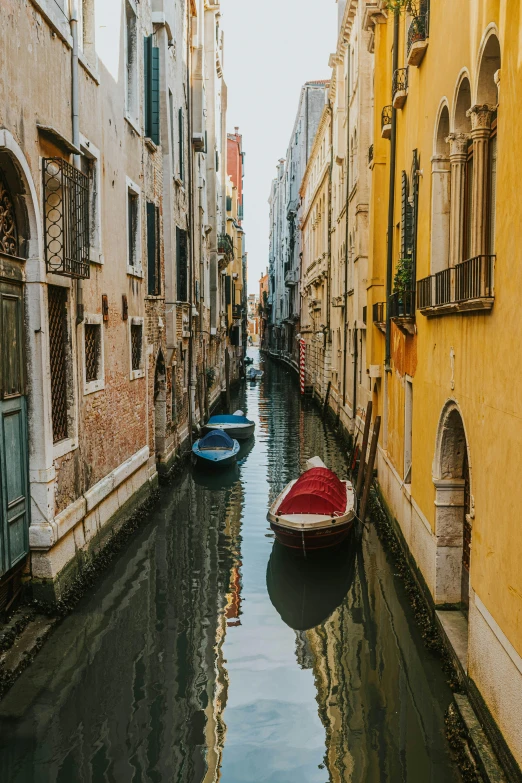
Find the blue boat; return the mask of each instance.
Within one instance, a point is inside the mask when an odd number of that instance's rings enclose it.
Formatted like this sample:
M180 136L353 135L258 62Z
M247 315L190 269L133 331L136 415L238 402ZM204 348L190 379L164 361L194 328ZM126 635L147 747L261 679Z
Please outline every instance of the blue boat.
M246 440L253 435L255 427L255 423L244 416L243 411L237 411L233 414L229 415L220 415L211 417L204 428L206 432L217 431L225 432L232 438L238 440Z
M233 464L236 460L237 455L240 449L239 443L231 438L226 432L218 431L214 431L209 433L194 443L192 450L197 459L198 464L207 466L224 467Z

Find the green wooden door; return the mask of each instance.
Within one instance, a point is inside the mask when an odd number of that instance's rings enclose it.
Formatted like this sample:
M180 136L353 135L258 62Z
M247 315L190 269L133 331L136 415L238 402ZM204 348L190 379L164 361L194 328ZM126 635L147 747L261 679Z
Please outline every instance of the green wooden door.
M29 506L28 467L27 403L25 394L23 286L19 284L0 281L0 577L24 559L28 551Z

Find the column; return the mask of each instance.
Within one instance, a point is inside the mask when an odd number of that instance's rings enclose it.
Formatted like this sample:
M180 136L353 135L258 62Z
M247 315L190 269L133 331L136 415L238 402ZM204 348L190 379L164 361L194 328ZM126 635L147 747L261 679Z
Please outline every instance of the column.
M462 133L451 133L446 140L450 145L450 160L451 172L450 195L450 268L464 260L463 255L464 233L463 235L464 223L466 169L468 134Z
M471 120L472 129L471 134L473 142L473 177L471 243L473 256L484 255L487 251L487 194L488 178L489 144L492 117L494 108L486 104L473 106L467 113Z
M439 272L451 266L450 255L451 186L451 172L450 159L443 155L434 155L432 159L432 220L431 243L431 275Z

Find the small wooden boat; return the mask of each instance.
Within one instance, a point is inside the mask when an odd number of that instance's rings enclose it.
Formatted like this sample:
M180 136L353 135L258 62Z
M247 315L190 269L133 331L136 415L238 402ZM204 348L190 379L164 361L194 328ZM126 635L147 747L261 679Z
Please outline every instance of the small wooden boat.
M254 359L251 357L247 356L246 358L245 356L244 362L245 366L248 366L253 364Z
M349 535L355 516L355 495L351 482L340 480L333 471L328 470L319 457L315 457L307 462L307 469L300 478L289 483L270 508L267 516L277 540L285 546L305 555L313 551L325 549L338 545Z
M204 427L205 432L218 431L226 432L232 438L238 440L245 440L249 438L253 435L255 428L255 423L247 418L240 409L231 415L220 415L211 417Z
M209 467L226 467L236 462L237 455L240 449L238 441L231 438L226 432L215 431L209 433L195 443L192 449L199 465Z
M254 382L263 377L264 372L263 371L253 367L254 366L250 366L247 371L246 374L247 379Z

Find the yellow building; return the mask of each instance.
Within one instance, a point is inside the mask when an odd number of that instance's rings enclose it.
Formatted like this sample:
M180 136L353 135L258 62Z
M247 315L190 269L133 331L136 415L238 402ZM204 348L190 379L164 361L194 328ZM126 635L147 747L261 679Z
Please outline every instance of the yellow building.
M436 604L451 609L437 613L467 672L471 695L487 706L519 765L522 761L522 585L519 526L522 492L516 461L522 446L522 403L515 383L520 364L518 295L522 273L517 261L518 185L522 175L517 119L522 89L521 4L496 0L443 0L430 4L419 0L401 5L400 13L385 12L386 3L368 3L365 21L374 55L374 144L370 214L368 312L373 321L368 338L368 365L382 366L382 381L372 388L375 409L383 418L378 470L381 490Z
M223 271L225 283L224 289L226 320L230 343L229 351L231 362L231 380L238 380L240 372L240 364L243 353L243 332L245 328L246 318L244 303L244 276L243 272L244 240L244 232L240 224L240 204L238 198L238 188L234 184L231 177L227 175L227 232L224 239L230 247L229 262Z

